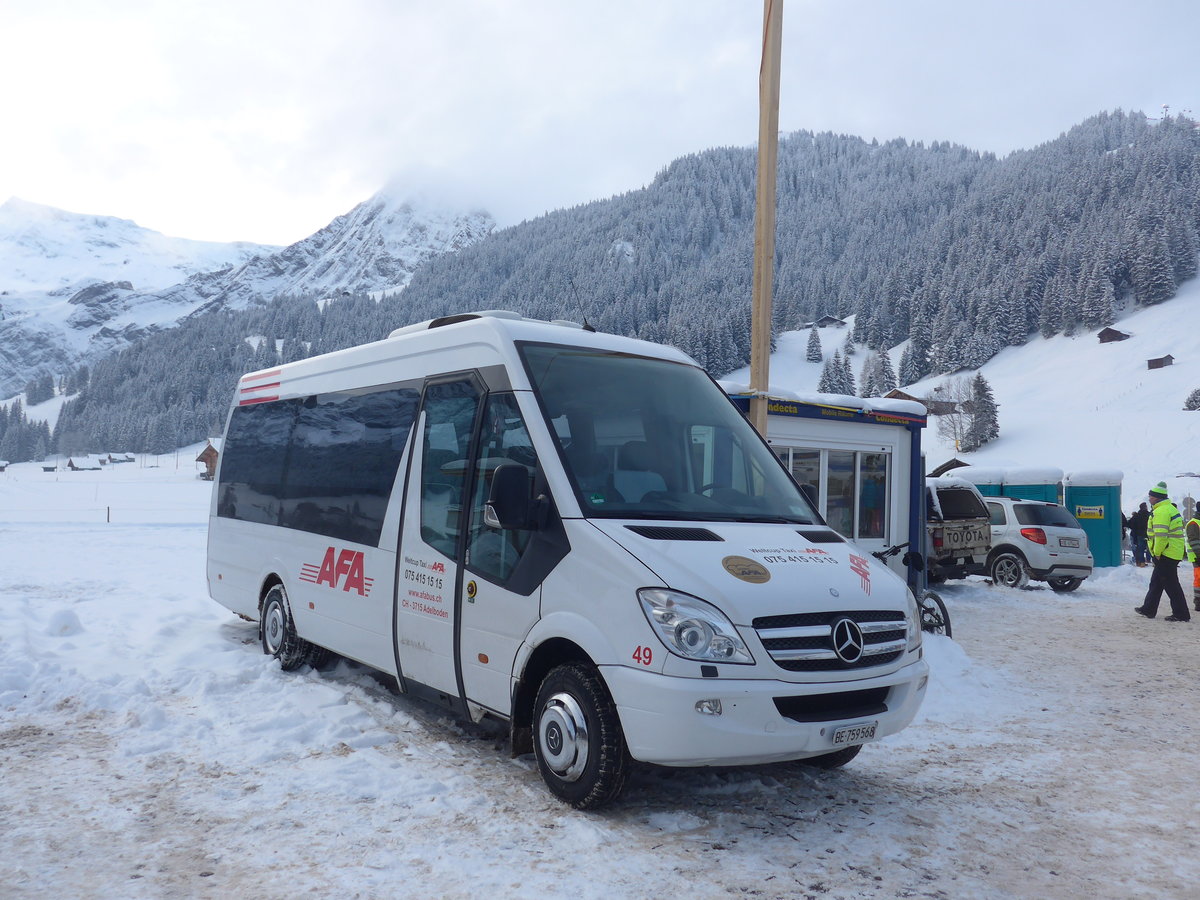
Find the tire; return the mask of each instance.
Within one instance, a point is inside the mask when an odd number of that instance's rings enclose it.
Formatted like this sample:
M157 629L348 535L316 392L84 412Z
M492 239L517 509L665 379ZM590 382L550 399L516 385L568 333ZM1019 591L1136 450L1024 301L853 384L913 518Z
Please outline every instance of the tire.
M920 605L922 630L930 633L952 637L952 631L949 613L942 599L936 593L926 590L921 598Z
M857 756L862 749L862 745L853 745L837 751L800 760L803 765L827 770L831 770L843 767Z
M553 668L542 682L535 701L533 718L535 755L539 771L548 788L556 797L577 809L597 809L614 801L625 787L631 764L615 705L597 670L591 664L571 663Z
M264 599L260 621L260 639L264 654L277 658L283 671L292 671L306 664L317 667L327 659L328 651L309 643L298 636L295 631L285 590L281 584L276 584L268 592Z
M1006 551L998 554L992 559L989 568L989 573L994 584L1017 589L1025 587L1029 581L1029 574L1024 560L1018 553Z
M1074 591L1082 584L1083 579L1075 577L1061 577L1059 578L1047 578L1047 582L1054 591L1062 593Z

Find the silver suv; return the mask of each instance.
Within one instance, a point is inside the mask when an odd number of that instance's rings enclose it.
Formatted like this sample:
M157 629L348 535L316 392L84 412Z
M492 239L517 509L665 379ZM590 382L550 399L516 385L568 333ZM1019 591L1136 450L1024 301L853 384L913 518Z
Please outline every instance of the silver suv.
M1087 535L1073 516L1062 506L1049 502L1010 498L986 497L985 501L990 516L992 549L988 557L986 572L996 584L1012 587L1023 587L1031 579L1046 581L1056 592L1074 591L1092 572L1093 558L1088 547Z

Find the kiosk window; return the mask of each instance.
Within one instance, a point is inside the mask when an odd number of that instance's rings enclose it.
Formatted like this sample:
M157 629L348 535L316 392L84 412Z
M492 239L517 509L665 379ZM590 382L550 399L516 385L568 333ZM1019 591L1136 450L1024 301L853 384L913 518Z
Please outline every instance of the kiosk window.
M808 488L812 492L808 495L816 499L820 494L820 450L804 450L798 449L792 451L789 469L794 479L804 488Z
M835 530L844 535L854 537L854 518L857 487L855 477L855 453L851 451L832 450L828 452L828 474L826 519Z
M882 539L885 533L887 498L887 455L883 453L859 453L859 510L857 538L867 538Z
M864 451L804 448L778 448L777 453L788 467L795 481L815 498L824 496L824 514L831 527L852 539L886 540L889 516L890 470L891 454L885 451Z

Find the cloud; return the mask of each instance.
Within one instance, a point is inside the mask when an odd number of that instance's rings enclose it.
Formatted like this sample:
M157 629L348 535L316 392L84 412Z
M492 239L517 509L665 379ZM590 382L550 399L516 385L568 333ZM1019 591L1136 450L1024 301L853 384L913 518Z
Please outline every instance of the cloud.
M287 242L302 238L405 172L437 180L490 207L503 223L640 187L675 157L720 145L752 146L757 139L761 5L710 0L543 0L425 3L394 0L211 0L204 4L117 0L100 5L71 0L7 7L0 39L0 79L19 88L0 95L0 201L9 194L78 211L120 215L166 232L192 237ZM986 1L789 0L784 15L781 130L833 131L880 139L945 140L1000 153L1045 142L1096 111L1120 107L1156 112L1164 101L1178 108L1194 100L1194 35L1200 14L1191 2L1149 0L1135 8L1108 0L1079 4Z

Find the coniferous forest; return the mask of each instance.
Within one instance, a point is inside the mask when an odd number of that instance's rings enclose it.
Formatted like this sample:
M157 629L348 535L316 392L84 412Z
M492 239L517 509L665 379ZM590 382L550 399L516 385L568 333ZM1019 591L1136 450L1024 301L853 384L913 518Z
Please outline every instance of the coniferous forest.
M929 375L976 368L1004 347L1024 343L1033 335L1075 334L1111 325L1123 309L1167 301L1181 282L1196 275L1200 241L1200 130L1186 117L1149 121L1142 114L1101 113L1042 146L1000 158L944 143L873 142L830 134L797 133L781 138L773 321L774 332L797 329L822 315L856 316L853 339L877 352L909 340L894 377L904 386ZM96 363L75 398L65 404L47 452L166 451L219 432L237 379L242 373L384 337L395 327L454 312L501 308L540 318L585 320L598 329L678 345L719 377L748 362L756 155L754 150L723 147L671 162L645 189L538 217L423 265L403 293L378 301L365 296L263 298L247 311L201 314ZM0 447L21 448L10 460L40 448L25 432L35 426L10 413L0 421ZM858 388L878 391L893 378L880 364Z

